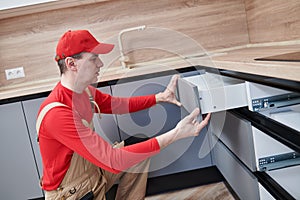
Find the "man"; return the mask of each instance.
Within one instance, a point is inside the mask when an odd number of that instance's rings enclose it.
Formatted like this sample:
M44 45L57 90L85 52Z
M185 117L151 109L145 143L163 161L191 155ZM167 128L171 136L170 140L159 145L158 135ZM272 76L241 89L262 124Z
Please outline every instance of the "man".
M161 102L169 102L180 106L174 94L178 77L174 76L165 91L154 95L126 98L114 97L103 93L89 85L96 82L100 69L104 65L97 55L109 53L115 45L98 42L87 30L79 30L75 31L67 31L60 39L57 46L55 59L58 63L62 78L41 106L37 123L38 136L43 165L43 176L41 182L42 187L45 191L46 199L105 199L105 194L117 179L119 182L119 187L115 199L144 199L149 162L148 158L156 154L168 145L180 139L192 136L197 136L203 127L208 123L209 115L200 123L196 121L199 110L195 109L191 114L178 123L174 129L157 137L135 144L118 148L114 148L96 133L94 131L92 123L93 113L95 112L120 114L142 110Z

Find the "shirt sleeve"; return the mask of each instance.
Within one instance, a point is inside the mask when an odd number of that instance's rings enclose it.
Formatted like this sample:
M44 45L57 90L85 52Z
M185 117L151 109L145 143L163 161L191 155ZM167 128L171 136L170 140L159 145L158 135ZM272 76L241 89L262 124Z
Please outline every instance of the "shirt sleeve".
M47 129L52 138L53 138L61 143L71 150L77 153L97 166L109 171L113 173L117 173L125 170L149 157L157 154L160 150L159 144L155 138L149 140L144 142L132 145L119 149L114 148L94 131L84 126L80 117L69 108L59 107L61 108L54 108L46 115L47 119L43 125L45 129Z
M90 90L92 90L94 95L95 100L99 107L101 112L103 113L112 114L122 114L134 112L145 109L149 108L156 104L155 94L150 95L140 96L128 97L130 98L124 97L117 97L113 96L104 93L94 88Z

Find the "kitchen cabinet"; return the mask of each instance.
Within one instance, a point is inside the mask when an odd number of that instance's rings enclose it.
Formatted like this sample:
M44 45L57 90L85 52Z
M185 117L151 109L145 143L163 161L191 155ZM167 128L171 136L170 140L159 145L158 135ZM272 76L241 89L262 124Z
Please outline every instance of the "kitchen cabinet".
M259 199L258 182L255 176L239 161L221 141L216 141L214 148L214 162L230 186L238 196L241 199Z
M212 134L215 139L214 154L214 162L225 178L237 194L242 199L251 193L251 195L256 194L256 199L269 199L270 195L262 185L260 185L258 179L251 173L258 171L262 171L268 174L273 179L291 195L296 199L300 197L299 193L296 188L297 182L300 182L300 170L299 159L296 152L251 125L251 122L240 118L229 112L226 114L226 118L222 132L218 138L213 132ZM255 189L249 189L250 184L255 184ZM243 179L248 176L247 180ZM224 159L227 155L228 159ZM214 113L218 115L219 113Z
M43 196L43 193L39 185L39 179L36 160L33 151L32 143L31 141L23 111L21 102L17 102L1 105L0 106L0 111L1 119L0 123L1 129L0 152L0 161L1 165L0 169L1 185L0 189L1 199L8 199L13 200L38 198Z
M252 172L258 171L273 170L277 167L281 167L288 166L292 164L299 164L299 159L297 158L290 160L284 160L288 158L282 160L278 157L287 156L292 157L295 153L293 150L279 142L263 132L256 128L252 126L250 122L244 119L238 117L227 111L225 122L222 131L218 138L240 159ZM215 113L215 115L221 115L221 113ZM222 115L226 115L223 112ZM271 162L272 159L276 159Z
M195 169L207 167L211 166L211 156L209 152L199 157L199 150L202 145L209 146L208 140L204 138L208 129L204 129L198 137L185 139L174 143L161 151L161 153L151 159L150 172L149 177L159 176ZM140 111L135 113L119 115L117 117L118 124L120 131L122 141L132 135L143 134L150 138L166 132L174 128L181 118L185 116L188 112L175 105L165 103L161 103L146 110ZM172 76L164 76L140 80L132 82L120 83L112 86L112 94L116 96L135 96L153 94L164 91Z
M31 141L35 158L36 159L39 175L40 179L42 175L42 161L39 148L39 145L37 141L36 122L38 111L41 105L45 98L36 98L38 99L34 99L25 101L22 102L23 106L24 113Z
M286 146L282 138L276 134L283 131L290 135L294 135L299 137L300 101L299 94L285 90L247 81L239 80L235 78L227 77L217 74L206 73L189 77L185 77L179 80L179 96L183 101L183 106L188 108L191 111L194 107L199 107L203 113L213 112L210 122L210 128L213 162L224 176L226 180L241 199L258 199L279 198L275 195L282 195L286 198L299 198L300 196L295 186L300 180L300 154L289 146ZM265 192L264 186L260 184L261 178L261 174L270 177L276 186L271 189L271 195ZM274 194L274 188L281 188L279 194ZM284 127L279 130L273 130L275 126Z
M247 81L242 78L233 78L221 76L213 77L205 89L198 90L197 82L190 81L193 76L202 75L206 72L190 70L181 74L188 83L194 83L185 85L182 89L179 82L178 99L183 103L182 107L166 103L162 103L145 110L129 114L115 115L101 113L101 118L94 116L94 123L96 131L111 144L115 142L124 140L132 135L143 134L149 137L154 137L171 129L197 105L201 108L202 113L212 112L212 118L208 127L204 128L198 137L185 139L174 143L161 151L158 155L152 158L149 177L156 177L209 167L216 166L237 195L242 199L277 199L278 197L268 188L259 175L261 173L274 181L292 198L299 198L299 191L297 191L297 184L300 180L299 161L299 155L292 146L288 145L281 139L265 131L271 127L268 121L273 120L285 126L284 135L291 129L297 134L299 130L299 120L300 112L298 99L299 95L291 92ZM40 95L37 99L35 95L30 99L2 103L0 106L2 134L1 147L1 173L2 177L1 198L10 199L22 199L43 197L43 193L38 184L42 171L42 166L36 136L35 123L38 110L45 96ZM105 93L123 97L153 94L164 91L172 76L164 73L138 77L111 82L106 87L97 88ZM253 120L243 114L242 109L255 116ZM16 188L16 183L21 192L13 193L11 188ZM297 145L298 140L288 142ZM263 119L262 126L256 125ZM216 80L223 80L221 86ZM263 117L256 119L256 113ZM295 155L294 159L285 159ZM188 90L191 85L192 90ZM221 99L226 99L225 103ZM203 120L200 115L199 120ZM275 157L276 162L272 161ZM286 158L281 160L277 158Z

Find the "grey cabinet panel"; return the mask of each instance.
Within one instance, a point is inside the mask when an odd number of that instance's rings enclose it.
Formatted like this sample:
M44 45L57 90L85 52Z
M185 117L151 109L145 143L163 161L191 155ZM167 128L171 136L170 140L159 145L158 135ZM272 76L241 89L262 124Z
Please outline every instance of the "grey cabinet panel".
M235 192L239 197L241 199L259 199L259 194L258 181L250 171L236 158L234 156L221 142L217 142L214 148L214 156L217 167Z
M21 102L9 104L0 105L0 113L1 119L0 123L1 129L0 152L0 173L1 181L0 193L1 199L15 200L36 198L44 196L39 184L38 171L35 162L27 128L23 112Z
M121 135L122 141L132 135L140 134L144 134L150 137L159 134L163 133L167 131L176 126L181 117L180 114L180 108L175 105L164 103L162 103L145 110L129 114L117 115L118 123ZM112 86L112 92L114 96L126 97L153 94L163 91L169 82L171 75L166 77L161 77L120 84Z
M112 144L113 143L121 140L120 137L119 131L117 125L117 120L115 115L109 114L105 114L101 113L101 118L99 118L95 113L94 120L95 131L101 136L108 142ZM108 86L106 87L97 88L102 92L107 94L111 94L111 91L110 86Z
M252 132L252 127L250 122L238 118L232 114L228 112L227 112L222 132L219 139L235 154L239 157L240 160L244 162L245 165L253 171L256 171L255 159ZM219 115L223 113L215 113L215 115ZM222 124L221 122L218 124Z
M164 103L162 103L145 110L129 114L118 115L117 118L122 141L132 135L139 134L143 134L149 137L153 137L166 132L174 128L181 118L186 115L185 111L175 105ZM193 138L189 138L177 142L162 150L161 153L151 159L150 172L149 177L164 175L194 169L211 166L211 157L209 153L202 158L198 158L199 147L208 141L204 139L206 134L206 130L204 130L199 137ZM163 77L159 77L127 83L122 83L112 86L112 92L114 96L135 96L153 94L164 91L172 76L165 76Z
M149 175L149 177L153 177L165 175L170 174L207 167L212 166L211 156L210 151L208 154L199 156L199 151L202 145L209 145L205 139L207 134L206 129L204 129L198 136L194 138L190 138L179 141L162 150L158 155L152 158L151 163L151 168L152 172Z
M37 141L36 122L38 111L41 104L44 100L46 98L40 98L36 99L25 101L22 102L26 120L29 132L32 145L39 172L39 176L41 177L42 173L42 161L40 153L39 146Z

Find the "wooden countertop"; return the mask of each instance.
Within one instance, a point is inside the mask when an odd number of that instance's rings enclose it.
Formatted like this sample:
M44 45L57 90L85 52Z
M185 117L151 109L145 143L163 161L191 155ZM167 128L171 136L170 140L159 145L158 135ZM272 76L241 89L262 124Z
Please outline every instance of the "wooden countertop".
M300 62L268 61L257 61L254 59L259 58L266 57L288 53L299 52L300 50L300 40L298 41L293 41L292 44L282 43L277 46L265 44L249 45L236 47L228 49L222 49L214 51L208 53L209 56L205 55L194 55L185 59L179 58L172 58L142 63L131 65L132 69L124 69L118 66L102 69L101 82L118 79L165 71L183 68L195 65L200 65L219 69L223 69L246 73L265 76L272 77L294 81L300 81ZM0 89L0 100L45 92L52 90L52 89L59 80L59 75L58 77L50 80L45 80L37 82L29 82L25 84L4 87Z
M300 43L298 44L291 45L273 46L249 46L244 48L228 51L224 54L213 58L215 64L217 68L230 70L252 74L278 78L295 81L300 81L300 62L292 61L257 61L254 59L259 58L267 57L289 53L300 52Z

